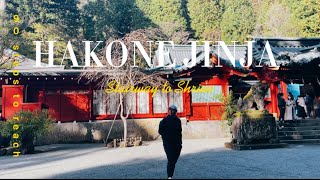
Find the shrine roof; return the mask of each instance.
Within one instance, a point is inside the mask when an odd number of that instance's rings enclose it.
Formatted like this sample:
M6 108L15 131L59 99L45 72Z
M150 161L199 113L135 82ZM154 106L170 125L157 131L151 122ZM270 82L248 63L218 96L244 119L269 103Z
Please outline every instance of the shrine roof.
M188 67L184 65L184 59L188 59L188 62L191 62L192 56L191 54L192 50L191 45L175 45L174 48L170 45L165 45L164 50L165 54L167 51L169 55L164 55L164 65L166 66L172 64L175 59L176 66L174 67L164 67L159 69L166 70L171 70L175 72L180 72L188 70L196 66L204 66L205 54L204 46L197 46L196 51L197 56L196 61L196 65L192 67ZM247 72L247 70L242 67L239 62L240 58L246 58L247 48L247 46L243 45L237 46L236 45L234 53L233 50L234 46L232 45L228 47L232 55L234 55L235 59L235 67L234 67L226 54L223 50L222 48L212 47L211 45L210 50L210 54L214 55L216 58L220 57L220 61L222 66L227 66L231 68L240 72ZM158 51L156 51L156 58L155 56L156 61L155 64L159 63L157 62L159 55ZM155 68L158 69L160 68Z
M264 48L268 40L274 57L277 65L286 66L300 66L304 64L311 63L313 60L318 62L315 64L319 64L320 56L320 38L268 38L254 37L253 40L255 42L253 46L253 56L256 63L260 63L261 56L262 58L261 63L268 66L270 65L270 61L268 56L266 52L264 52Z
M10 49L5 49L3 52L3 63L1 68L0 69L0 74L3 75L8 75L8 73L11 73L18 70L19 74L20 74L28 76L28 75L33 76L42 76L51 75L51 76L58 75L62 75L58 72L64 72L64 66L54 67L48 67L47 68L48 64L41 62L41 67L34 67L35 65L35 60L30 59L20 54L20 56L18 57L14 57L14 53L18 53ZM18 63L19 62L18 66L13 66L11 59L15 59Z

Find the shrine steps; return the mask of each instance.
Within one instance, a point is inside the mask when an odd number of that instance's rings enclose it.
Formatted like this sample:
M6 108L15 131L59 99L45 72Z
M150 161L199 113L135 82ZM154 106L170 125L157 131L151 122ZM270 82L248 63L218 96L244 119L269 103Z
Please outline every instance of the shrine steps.
M320 120L312 119L308 119L304 120L290 121L286 121L282 124L279 124L283 127L280 129L278 129L278 137L281 143L296 144L320 144Z

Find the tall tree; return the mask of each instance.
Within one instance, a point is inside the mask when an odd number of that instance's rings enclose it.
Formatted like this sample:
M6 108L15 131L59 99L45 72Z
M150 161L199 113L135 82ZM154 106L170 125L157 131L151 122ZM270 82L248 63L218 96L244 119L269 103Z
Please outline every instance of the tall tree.
M21 24L19 26L21 34L19 37L21 47L19 50L19 52L23 53L30 58L34 58L34 46L33 41L42 39L43 41L52 40L50 37L64 41L73 40L79 38L80 18L80 14L79 10L77 6L78 2L77 0L45 0L39 1L17 0L6 0L6 7L5 11L6 15L5 22L11 23L13 15L19 15ZM59 55L63 55L60 52Z
M252 0L252 4L255 15L256 13L256 18L255 29L253 33L254 35L259 36L263 36L264 34L265 29L266 29L265 25L267 17L267 13L266 13L275 2L274 1L276 0Z
M80 11L78 7L78 0L50 0L45 5L46 10L52 22L48 22L57 26L58 26L63 29L64 33L66 33L69 37L70 38L76 38L79 33L80 25Z
M91 1L88 3L84 4L81 11L81 20L84 37L85 39L89 39L93 41L105 38L107 30L109 29L108 25L108 21L107 14L105 8L105 2L101 0L97 0L95 1Z
M56 64L60 64L66 48L67 41L68 41L65 36L64 29L60 28L60 27L53 24L52 24L33 23L31 27L34 30L31 32L23 32L20 38L24 40L24 43L20 45L21 47L20 53L23 54L28 55L29 58L35 59L35 54L36 50L35 45L32 41L43 41L42 46L42 50L43 52L47 52L49 48L48 47L48 43L45 42L48 41L56 41L54 45L54 52L55 52L54 56ZM45 63L47 60L47 56L45 56L41 59L43 59Z
M288 1L274 0L263 0L265 1L257 0L253 0L253 4L257 19L254 34L256 36L263 36L294 37L303 36L302 33L301 28L299 25L299 21L293 13L288 5Z
M136 0L137 5L145 15L148 18L164 32L167 36L172 37L172 35L176 32L186 31L187 29L187 21L184 16L184 13L181 2L180 0Z
M226 3L227 7L225 12L222 17L221 29L222 31L222 40L223 40L230 43L232 41L237 41L241 43L243 43L247 40L249 35L253 32L256 18L255 19L255 15L251 2L248 0L243 0L231 1L231 0Z
M21 56L16 56L17 51L21 48L20 44L24 44L21 40L21 36L20 32L22 31L20 28L23 23L22 24L23 21L18 17L20 16L9 16L5 14L5 1L0 1L0 67L1 71L6 71L11 69L15 66L13 65L15 61L21 62L25 60L25 57L20 55Z
M71 36L76 34L79 27L79 21L80 15L79 10L77 6L78 2L77 0L45 0L39 1L17 0L6 0L6 13L10 19L11 15L17 14L21 17L22 21L27 24L34 23L50 24L54 24L57 26L63 27L66 32Z
M271 5L269 9L266 13L267 18L263 24L265 28L263 35L266 36L287 37L292 37L299 36L300 34L300 29L297 24L297 20L296 19L289 10L289 9L278 3L274 3L276 4Z
M283 3L287 4L290 8L293 14L294 14L297 19L295 23L299 25L301 29L302 33L303 36L308 37L312 37L319 36L320 34L320 20L319 22L320 16L320 1L318 0L307 0L299 1L290 0L286 1L283 1Z
M104 49L99 53L99 59L104 62L105 66L100 68L94 67L90 67L85 69L80 76L80 78L88 81L89 82L96 82L101 89L105 90L110 88L110 82L115 82L120 84L124 87L151 86L161 86L166 82L161 76L160 72L146 72L145 68L141 68L144 66L144 61L141 52L139 52L134 56L128 56L126 63L120 67L114 67L110 66L107 62ZM108 44L115 40L119 40L125 44L128 50L128 54L132 54L135 49L132 41L140 41L143 46L146 50L147 54L149 54L149 45L147 41L151 41L164 40L164 35L157 29L150 29L152 28L144 30L140 29L127 34L123 37L119 39L111 38L107 40ZM122 93L121 91L114 94L118 100L113 100L117 106L116 118L118 114L123 123L123 131L124 146L126 146L127 134L127 120L133 109L132 104L133 97L131 96L137 94L123 91ZM115 66L119 66L121 64L123 56L123 49L119 43L112 46L112 61ZM113 92L107 92L105 100L106 102L110 101L111 93ZM140 64L135 64L139 67L133 67L132 64L134 64L135 59L140 59L136 61ZM156 46L151 46L151 49L155 50Z
M188 8L189 14L191 21L191 27L195 32L197 39L206 40L212 40L212 41L221 39L221 34L220 25L225 5L223 1L219 0L200 0L198 1L188 1Z
M112 36L123 37L125 34L138 29L150 27L152 23L146 18L144 16L140 9L136 6L135 1L129 0L112 0L108 1L98 0L96 1L91 1L83 6L82 16L82 20L85 38L87 39L96 40L107 39Z

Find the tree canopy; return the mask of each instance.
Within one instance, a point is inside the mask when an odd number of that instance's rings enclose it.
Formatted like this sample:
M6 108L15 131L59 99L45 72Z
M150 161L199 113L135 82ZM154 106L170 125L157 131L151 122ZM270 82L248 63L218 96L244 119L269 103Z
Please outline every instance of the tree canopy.
M16 0L6 0L4 11L0 9L0 27L1 35L9 37L11 32L7 30L12 25L11 21L14 14L18 14L21 18L20 29L22 29L20 39L26 45L19 50L32 58L34 45L32 41L40 39L44 40L49 40L53 38L66 41L70 40L74 41L78 40L103 41L112 37L121 38L127 34L139 29L158 28L168 37L168 40L173 40L177 43L188 43L188 40L211 40L209 41L222 40L227 42L236 41L243 43L250 36L313 37L319 36L320 32L320 1L316 0L239 0L235 1L231 0L115 0L106 1L100 0L46 0L38 1ZM1 47L6 46L1 43Z

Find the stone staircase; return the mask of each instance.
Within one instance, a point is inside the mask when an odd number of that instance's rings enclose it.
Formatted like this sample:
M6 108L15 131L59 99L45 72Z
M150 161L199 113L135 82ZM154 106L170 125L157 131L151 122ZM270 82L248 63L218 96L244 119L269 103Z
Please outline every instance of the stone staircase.
M296 144L320 144L320 120L312 119L305 119L307 120L286 121L282 124L280 124L281 128L278 129L278 136L281 143Z

